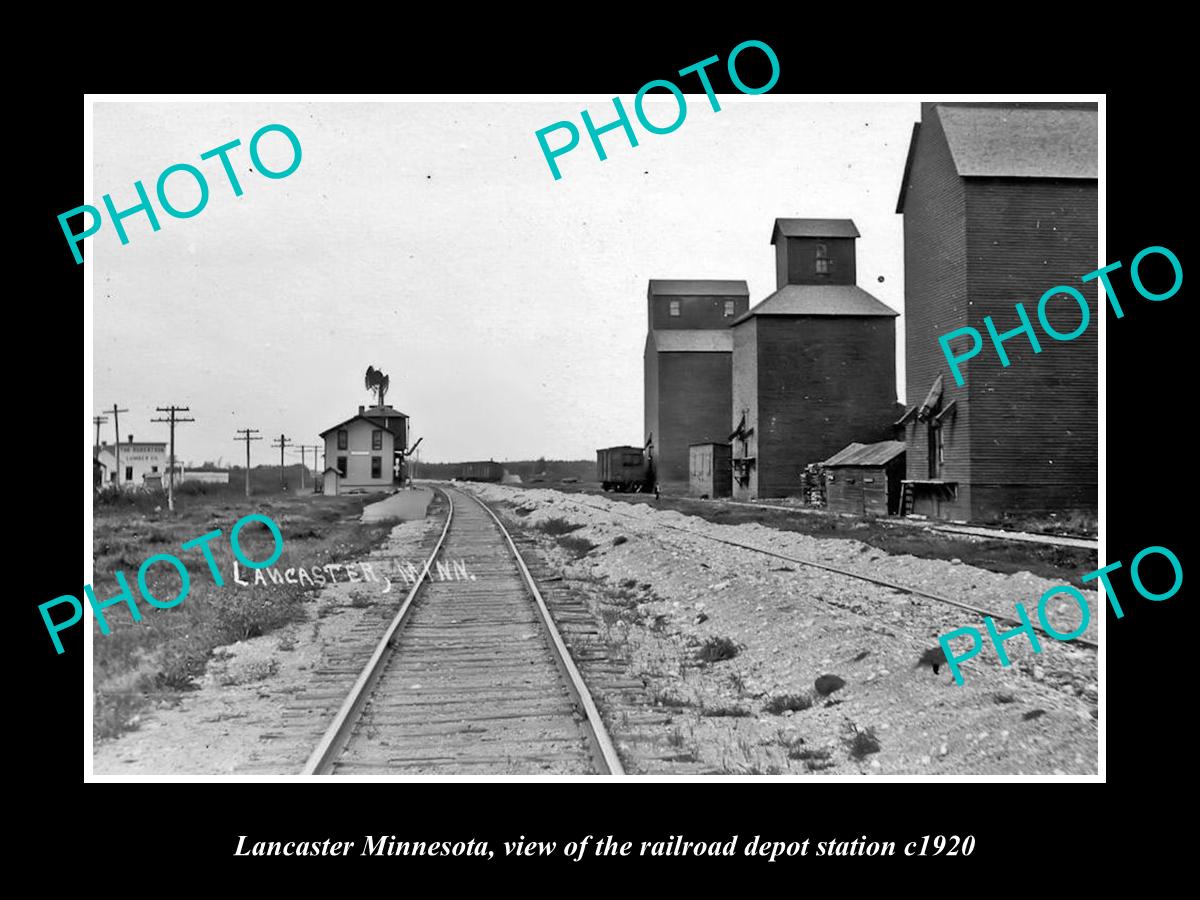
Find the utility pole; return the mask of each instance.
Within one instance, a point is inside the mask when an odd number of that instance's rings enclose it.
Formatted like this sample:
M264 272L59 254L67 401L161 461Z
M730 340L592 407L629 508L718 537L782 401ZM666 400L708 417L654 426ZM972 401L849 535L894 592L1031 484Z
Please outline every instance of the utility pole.
M121 485L120 443L119 417L119 413L129 411L126 409L119 409L115 403L111 411L114 417L115 447L116 484L119 489Z
M254 440L263 440L263 437L255 437L251 435L258 434L258 429L244 428L246 429L238 429L239 436L234 440L244 440L246 444L246 460L245 483L245 490L247 498L251 497L250 465L250 442Z
M95 454L98 455L98 450L100 443L100 425L108 421L107 416L93 416L93 422L96 427L96 432L95 445L97 449Z
M320 445L308 445L301 444L293 446L299 448L302 460L302 467L307 470L306 457L306 453L307 449L313 449L314 469L317 465L317 454L320 449ZM301 480L301 488L304 488L304 476L302 471Z
M285 468L284 457L285 448L288 444L295 443L281 433L277 441L270 446L280 448L281 487L286 492Z
M177 413L190 411L189 407L179 407L172 405L165 408L159 406L156 411L169 413L169 418L162 418L152 419L151 422L169 422L170 432L169 478L168 485L168 505L171 512L175 509L174 503L173 488L175 469L175 423L194 422L193 418L178 417Z

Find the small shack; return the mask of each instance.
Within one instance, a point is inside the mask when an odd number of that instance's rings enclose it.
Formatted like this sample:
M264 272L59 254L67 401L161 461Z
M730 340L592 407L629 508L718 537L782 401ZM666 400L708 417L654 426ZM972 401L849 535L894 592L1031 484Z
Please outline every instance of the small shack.
M327 466L323 475L323 484L322 489L324 494L330 496L336 496L339 492L339 482L341 475L340 471L334 466Z
M885 441L871 444L852 443L825 461L827 506L830 511L866 515L885 515L898 513L906 463L905 442Z
M705 442L689 445L689 492L694 496L717 498L732 497L732 459L730 443Z

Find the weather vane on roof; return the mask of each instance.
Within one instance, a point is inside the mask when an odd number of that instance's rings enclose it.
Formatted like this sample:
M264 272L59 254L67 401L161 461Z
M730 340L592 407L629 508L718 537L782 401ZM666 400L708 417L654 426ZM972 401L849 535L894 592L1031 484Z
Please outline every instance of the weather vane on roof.
M381 370L377 370L372 366L368 366L365 377L365 385L366 389L375 391L377 398L377 406L384 407L384 401L389 385L389 376L385 375Z

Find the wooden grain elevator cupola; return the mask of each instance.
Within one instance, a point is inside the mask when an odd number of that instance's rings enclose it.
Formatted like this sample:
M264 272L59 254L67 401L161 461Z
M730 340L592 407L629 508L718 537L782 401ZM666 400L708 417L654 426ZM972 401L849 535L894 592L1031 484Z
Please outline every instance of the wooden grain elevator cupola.
M855 240L861 235L851 219L776 218L771 241L776 248L777 290L789 285L855 285L856 279Z

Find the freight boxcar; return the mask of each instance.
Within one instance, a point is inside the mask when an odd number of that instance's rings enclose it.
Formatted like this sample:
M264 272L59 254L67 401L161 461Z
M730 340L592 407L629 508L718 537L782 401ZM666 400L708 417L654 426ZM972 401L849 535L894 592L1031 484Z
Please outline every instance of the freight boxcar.
M504 474L504 469L502 465L493 461L484 462L470 462L462 464L460 480L480 482L500 482Z
M618 446L597 450L597 478L605 491L613 490L625 492L653 491L654 486L652 460L648 458L642 448L631 446Z

